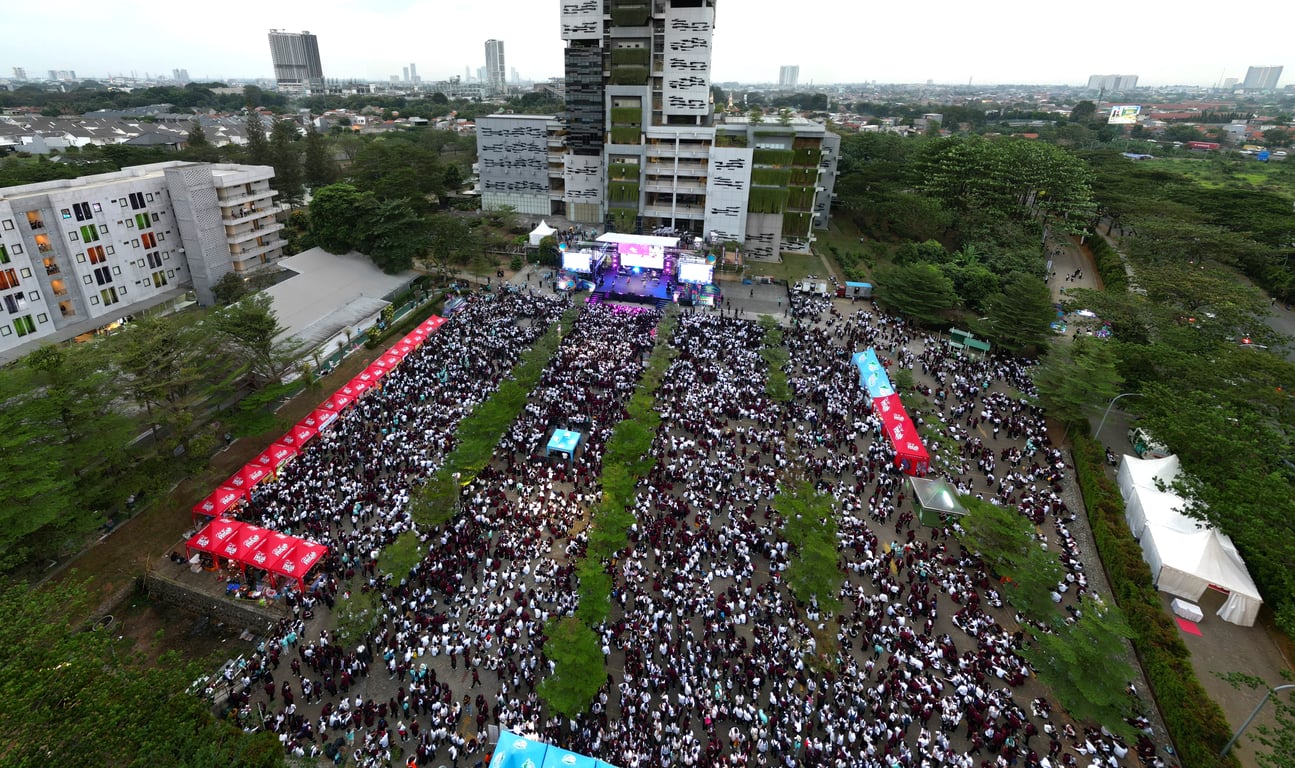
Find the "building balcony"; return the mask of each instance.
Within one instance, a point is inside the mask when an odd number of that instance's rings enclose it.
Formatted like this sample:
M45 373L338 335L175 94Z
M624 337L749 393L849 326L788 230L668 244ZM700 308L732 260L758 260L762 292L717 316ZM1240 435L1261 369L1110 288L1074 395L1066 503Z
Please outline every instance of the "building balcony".
M228 210L222 219L222 223L227 227L240 225L260 219L272 218L285 210L285 206L274 204Z
M700 195L706 193L706 184L697 182L681 180L676 178L649 178L645 183L645 189L650 192L694 194Z
M218 205L222 208L226 208L265 201L263 205L258 205L258 207L266 207L271 205L270 198L278 195L278 191L271 189L267 189L250 193L244 193L224 199L218 198Z
M247 262L267 253L282 249L285 244L283 240L275 238L273 240L267 241L262 245L256 245L254 241L250 247L237 251L231 248L231 257L234 262Z
M226 234L226 241L231 247L254 240L259 237L265 237L280 231L284 228L283 224L277 222L258 228L242 228L231 233L227 227Z

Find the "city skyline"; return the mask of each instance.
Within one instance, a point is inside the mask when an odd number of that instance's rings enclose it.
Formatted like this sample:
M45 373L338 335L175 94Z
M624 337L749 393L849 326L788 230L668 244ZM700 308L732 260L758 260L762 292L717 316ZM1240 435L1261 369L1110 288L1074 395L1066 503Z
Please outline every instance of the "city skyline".
M776 83L779 72L769 57L799 64L801 86L871 81L892 83L1084 85L1095 72L1135 72L1142 86L1179 85L1213 86L1230 77L1243 78L1249 66L1284 64L1288 47L1282 24L1250 23L1278 13L1277 3L1266 0L1244 18L1246 33L1221 38L1196 15L1102 0L1086 5L1082 12L1009 0L970 5L939 0L918 18L908 6L872 6L859 24L823 24L824 20L842 18L842 4L825 0L804 0L793 7L767 0L719 0L713 71L715 82ZM6 70L20 66L30 73L72 69L85 77L128 76L133 73L165 77L175 68L186 68L194 80L274 78L264 35L266 29L309 30L317 36L328 79L382 81L416 61L426 83L462 74L463 66L480 67L484 39L508 40L508 65L533 82L563 74L559 3L554 0L499 0L484 21L478 5L461 0L429 5L408 0L375 0L360 6L348 0L285 0L269 9L236 0L220 13L196 15L190 22L204 31L200 38L176 34L174 17L132 14L85 0L69 0L63 10L80 22L64 31L56 48L34 32L48 24L48 12L28 4L10 11Z

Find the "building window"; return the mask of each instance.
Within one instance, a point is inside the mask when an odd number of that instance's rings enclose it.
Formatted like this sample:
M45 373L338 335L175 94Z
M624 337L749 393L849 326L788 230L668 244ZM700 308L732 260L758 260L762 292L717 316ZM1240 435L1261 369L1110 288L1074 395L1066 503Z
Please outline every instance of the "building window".
M94 279L98 285L105 285L112 282L112 275L110 269L107 267L98 267L93 270Z
M93 283L94 279L92 276L87 274L83 276L83 284L89 285Z
M71 301L66 300L59 303L59 308L60 312L63 317L70 317L75 316L75 308Z
M157 236L158 241L164 241L165 239L165 234L167 234L163 232L159 232L158 231Z
M45 313L39 313L37 316L37 321L42 324L43 324L48 322L48 315Z
M112 265L112 273L115 275L120 275L121 273L121 267L119 266L114 265L113 267Z
M6 247L2 244L0 244L0 264L5 264L10 263L11 259L7 251Z
M158 252L153 251L146 254L148 266L154 269L160 268L162 264L162 260Z
M12 219L6 219L0 222L0 226L2 226L5 231L10 231L14 229L14 224Z
M27 315L22 317L17 318L14 323L14 328L18 336L22 337L36 332L36 327L31 315Z
M108 234L108 225L104 224L99 225L99 230L100 234Z
M25 279L32 277L32 272L30 268L21 268L20 271L20 276Z
M106 247L106 254L111 255L115 254L115 250L113 246L110 245Z
M77 221L83 221L90 220L92 216L91 210L89 204L85 202L74 203L73 208Z
M142 234L140 240L144 248L157 248L157 238L153 232L147 232Z
M144 278L142 282L145 287L150 287L151 283L150 278Z
M174 277L174 270L168 270L167 269L166 274L168 278Z
M63 219L72 219L72 213L70 209L61 209L60 214Z
M22 255L24 252L24 247L20 244L14 244L12 247L12 251L14 255Z
M136 248L140 247L140 240L137 238L133 239L132 238L131 245Z
M128 204L128 200L124 197L120 199L120 207L125 208Z
M152 193L146 193L145 197L147 202L152 202L154 199L154 194Z
M35 235L35 241L37 245L38 251L44 253L52 251L52 247L48 235L43 234Z
M105 251L102 246L93 246L87 249L87 253L91 264L98 264L106 261Z
M134 229L135 223L133 219L126 219L124 223L125 223L126 227L130 229Z
M22 292L17 292L3 295L0 299L8 313L12 315L17 313L26 309L27 305L27 301Z
M4 325L0 327L0 336L6 337L11 336L13 332L10 326Z
M67 295L67 289L63 280L59 279L51 280L51 288L55 296L58 297Z
M152 279L155 286L160 287L166 286L168 283L168 277L164 272L159 270L152 274Z
M89 298L90 303L95 306L99 305L100 301L99 296L95 295L90 295Z
M79 241L79 235L76 230L72 230L68 232L68 236L71 241L75 242Z
M155 212L150 215L152 216L151 217L153 222L157 222L161 219L159 213Z
M80 229L80 233L83 241L87 243L99 241L99 234L94 225L83 225Z
M92 208L94 212L102 212L102 207L100 203L96 202L92 204Z
M0 272L0 290L19 287L19 279L14 269L2 269Z
M129 194L129 200L132 210L138 210L145 207L145 199L142 193L135 192Z
M141 213L135 215L135 223L137 227L142 230L150 228L150 221L147 213Z

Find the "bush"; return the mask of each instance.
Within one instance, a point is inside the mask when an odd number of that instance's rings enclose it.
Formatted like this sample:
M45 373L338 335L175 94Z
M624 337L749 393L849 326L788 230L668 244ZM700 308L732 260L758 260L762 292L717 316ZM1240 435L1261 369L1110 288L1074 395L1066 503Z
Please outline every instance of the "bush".
M1124 292L1128 287L1128 278L1123 258L1100 234L1095 234L1086 241L1093 256L1097 270L1102 279L1105 290L1110 291Z

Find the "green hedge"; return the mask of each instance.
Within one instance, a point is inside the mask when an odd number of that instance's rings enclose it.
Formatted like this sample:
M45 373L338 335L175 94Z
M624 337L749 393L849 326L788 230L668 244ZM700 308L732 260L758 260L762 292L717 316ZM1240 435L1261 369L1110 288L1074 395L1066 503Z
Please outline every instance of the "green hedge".
M785 188L767 188L753 187L748 198L748 212L764 214L775 213L782 213L786 208L788 192Z
M757 166L768 166L783 167L792 165L794 154L792 150L767 149L755 149L753 153L753 163Z
M650 50L646 48L619 48L611 50L611 59L613 66L634 65L646 67L650 64Z
M646 26L650 21L651 14L649 5L644 4L639 6L625 6L613 8L611 12L612 19L615 26Z
M611 71L611 83L615 85L646 85L648 81L649 71L648 67L642 66L627 66L614 66Z
M638 213L636 209L628 208L613 208L608 211L608 215L611 220L612 229L617 232L624 233L632 233L635 228L636 221Z
M637 205L639 198L639 192L640 186L637 181L617 181L609 183L608 194L608 201L614 203L632 203Z
M608 167L608 181L629 180L638 181L641 167L638 163L611 163Z
M1221 709L1201 685L1191 664L1190 655L1175 625L1163 608L1139 546L1126 525L1122 498L1105 473L1103 449L1098 443L1082 435L1074 440L1074 457L1077 477L1098 551L1109 578L1113 594L1134 632L1132 642L1183 765L1236 768L1240 765L1234 754L1225 759L1216 757L1232 734Z
M634 126L613 126L610 133L612 142L616 144L637 145L641 143L641 131L640 127Z
M611 109L611 120L614 125L628 125L636 127L641 126L642 122L642 110L636 107L616 107Z
M758 186L785 187L789 185L791 177L791 171L786 169L770 168L761 168L757 167L752 169L751 178L751 183Z
M793 168L791 172L791 184L797 186L815 186L818 178L817 167L813 168Z
M740 148L744 148L748 146L747 137L741 134L716 134L714 141L715 147Z
M786 212L783 215L782 237L787 238L791 237L802 238L807 237L813 222L813 214L804 212Z
M821 159L821 150L817 148L804 148L793 150L794 156L792 164L798 167L817 167Z
M1123 259L1117 251L1098 233L1093 233L1086 242L1093 256L1097 270L1103 281L1104 290L1120 292L1126 291L1128 287L1128 278Z
M809 186L793 186L788 188L788 205L789 209L806 211L812 209L814 204L816 191L815 187Z

